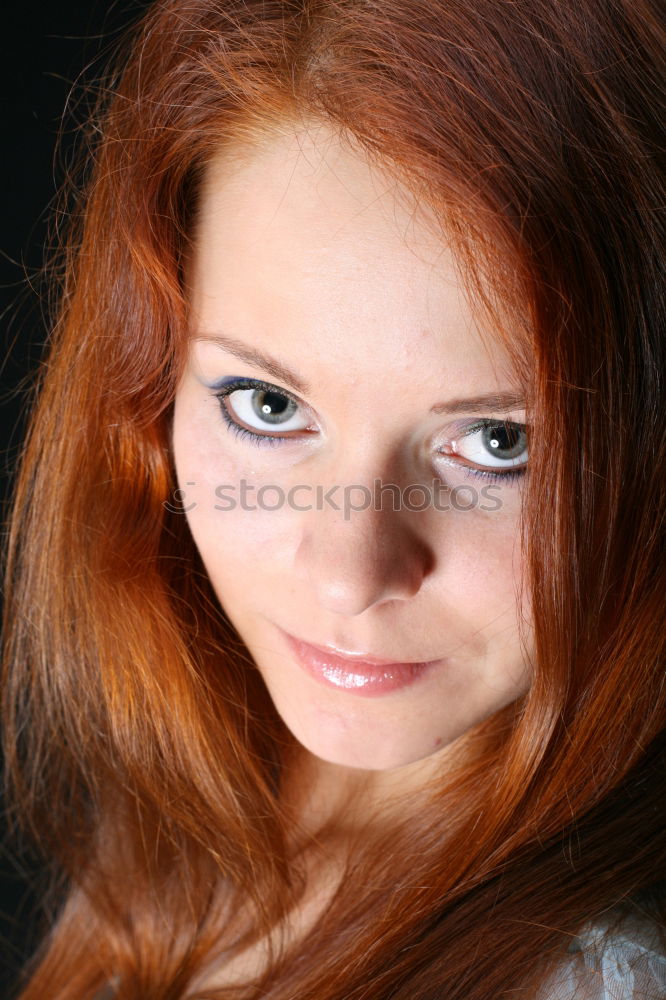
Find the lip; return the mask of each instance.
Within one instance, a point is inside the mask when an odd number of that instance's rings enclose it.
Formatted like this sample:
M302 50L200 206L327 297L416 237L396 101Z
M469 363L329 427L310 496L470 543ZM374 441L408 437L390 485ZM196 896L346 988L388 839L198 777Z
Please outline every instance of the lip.
M280 629L300 665L308 675L328 687L362 696L380 696L406 687L416 682L442 661L401 662L386 660L361 653L348 653L329 647L315 645L298 638Z

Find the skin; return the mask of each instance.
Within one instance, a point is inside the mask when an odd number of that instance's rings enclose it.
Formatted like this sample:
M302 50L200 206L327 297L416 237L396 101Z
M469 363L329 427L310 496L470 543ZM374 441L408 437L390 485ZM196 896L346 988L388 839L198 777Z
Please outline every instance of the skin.
M207 167L187 278L191 320L191 351L175 400L172 444L178 483L189 526L222 606L248 648L282 718L303 749L303 772L323 800L361 777L378 796L425 781L460 735L528 690L528 652L518 635L521 616L529 629L529 610L518 599L522 568L518 535L522 479L492 485L502 504L463 510L366 509L348 514L331 509L216 509L215 487L248 482L256 495L261 486L305 487L297 497L302 506L314 497L314 487L341 484L442 484L444 498L453 487L488 487L461 431L483 417L525 423L525 408L470 407L453 415L432 408L449 400L516 390L516 380L497 335L467 302L452 252L404 188L322 124L275 133L235 158L222 149ZM307 391L292 393L302 401L303 426L288 439L261 446L230 432L210 385L227 376L258 378L287 390L287 382L211 339L220 334L273 357L308 383ZM394 660L442 662L410 685L372 698L326 687L303 671L280 629L309 642Z

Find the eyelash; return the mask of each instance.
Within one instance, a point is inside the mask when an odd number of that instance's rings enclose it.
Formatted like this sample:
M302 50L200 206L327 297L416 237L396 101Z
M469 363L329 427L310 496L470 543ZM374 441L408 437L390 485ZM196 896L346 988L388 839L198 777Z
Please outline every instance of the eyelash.
M255 379L238 379L226 384L223 389L213 391L212 395L218 400L222 417L226 425L238 438L259 446L275 447L281 442L289 439L288 435L260 435L240 426L232 417L224 402L227 396L240 389L261 389L278 393L298 404L299 400L284 389L271 383ZM483 478L487 482L504 483L516 480L524 476L528 466L499 472L477 469L456 463L468 477ZM482 429L503 422L492 418L483 418L465 429L465 436Z
M467 466L462 466L465 475L469 477L482 478L489 482L499 483L515 480L525 475L527 470L527 466L515 469L510 469L505 472L491 472L487 470L474 469Z
M219 401L221 414L227 426L238 438L246 440L260 447L265 446L274 447L281 442L289 439L288 435L280 435L276 434L266 435L257 434L237 424L231 415L224 402L227 397L237 390L257 389L277 392L298 404L299 400L284 389L273 384L261 380L251 379L239 379L226 384L223 389L214 391L213 396Z
M482 478L487 482L496 483L507 483L523 477L527 471L527 465L513 469L508 469L503 472L477 469L457 463L467 477ZM510 426L525 429L525 425L510 421L506 421L496 418L481 418L465 428L464 437L468 436L477 431L504 423Z

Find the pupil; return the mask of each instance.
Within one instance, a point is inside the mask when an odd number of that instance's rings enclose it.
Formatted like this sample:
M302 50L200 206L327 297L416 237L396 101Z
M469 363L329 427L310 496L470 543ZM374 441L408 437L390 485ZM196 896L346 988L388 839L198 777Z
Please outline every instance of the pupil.
M484 444L490 453L502 458L509 459L518 457L526 448L526 435L524 430L517 426L508 424L497 424L485 428L483 434Z
M273 423L283 423L291 417L296 408L296 404L290 399L282 394L268 390L255 390L252 399L252 406L255 412L264 422Z

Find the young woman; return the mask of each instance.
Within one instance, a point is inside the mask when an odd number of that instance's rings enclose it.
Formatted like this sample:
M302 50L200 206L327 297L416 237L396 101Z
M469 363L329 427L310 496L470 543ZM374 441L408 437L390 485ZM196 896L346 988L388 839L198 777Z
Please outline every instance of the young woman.
M664 191L659 169L662 32L656 3L613 0L473 0L159 0L148 12L94 122L81 205L72 215L60 302L17 483L6 573L4 732L10 792L25 826L54 865L53 918L17 992L22 1000L266 998L273 1000L611 1000L664 996L664 760L662 515L664 307L659 281Z

